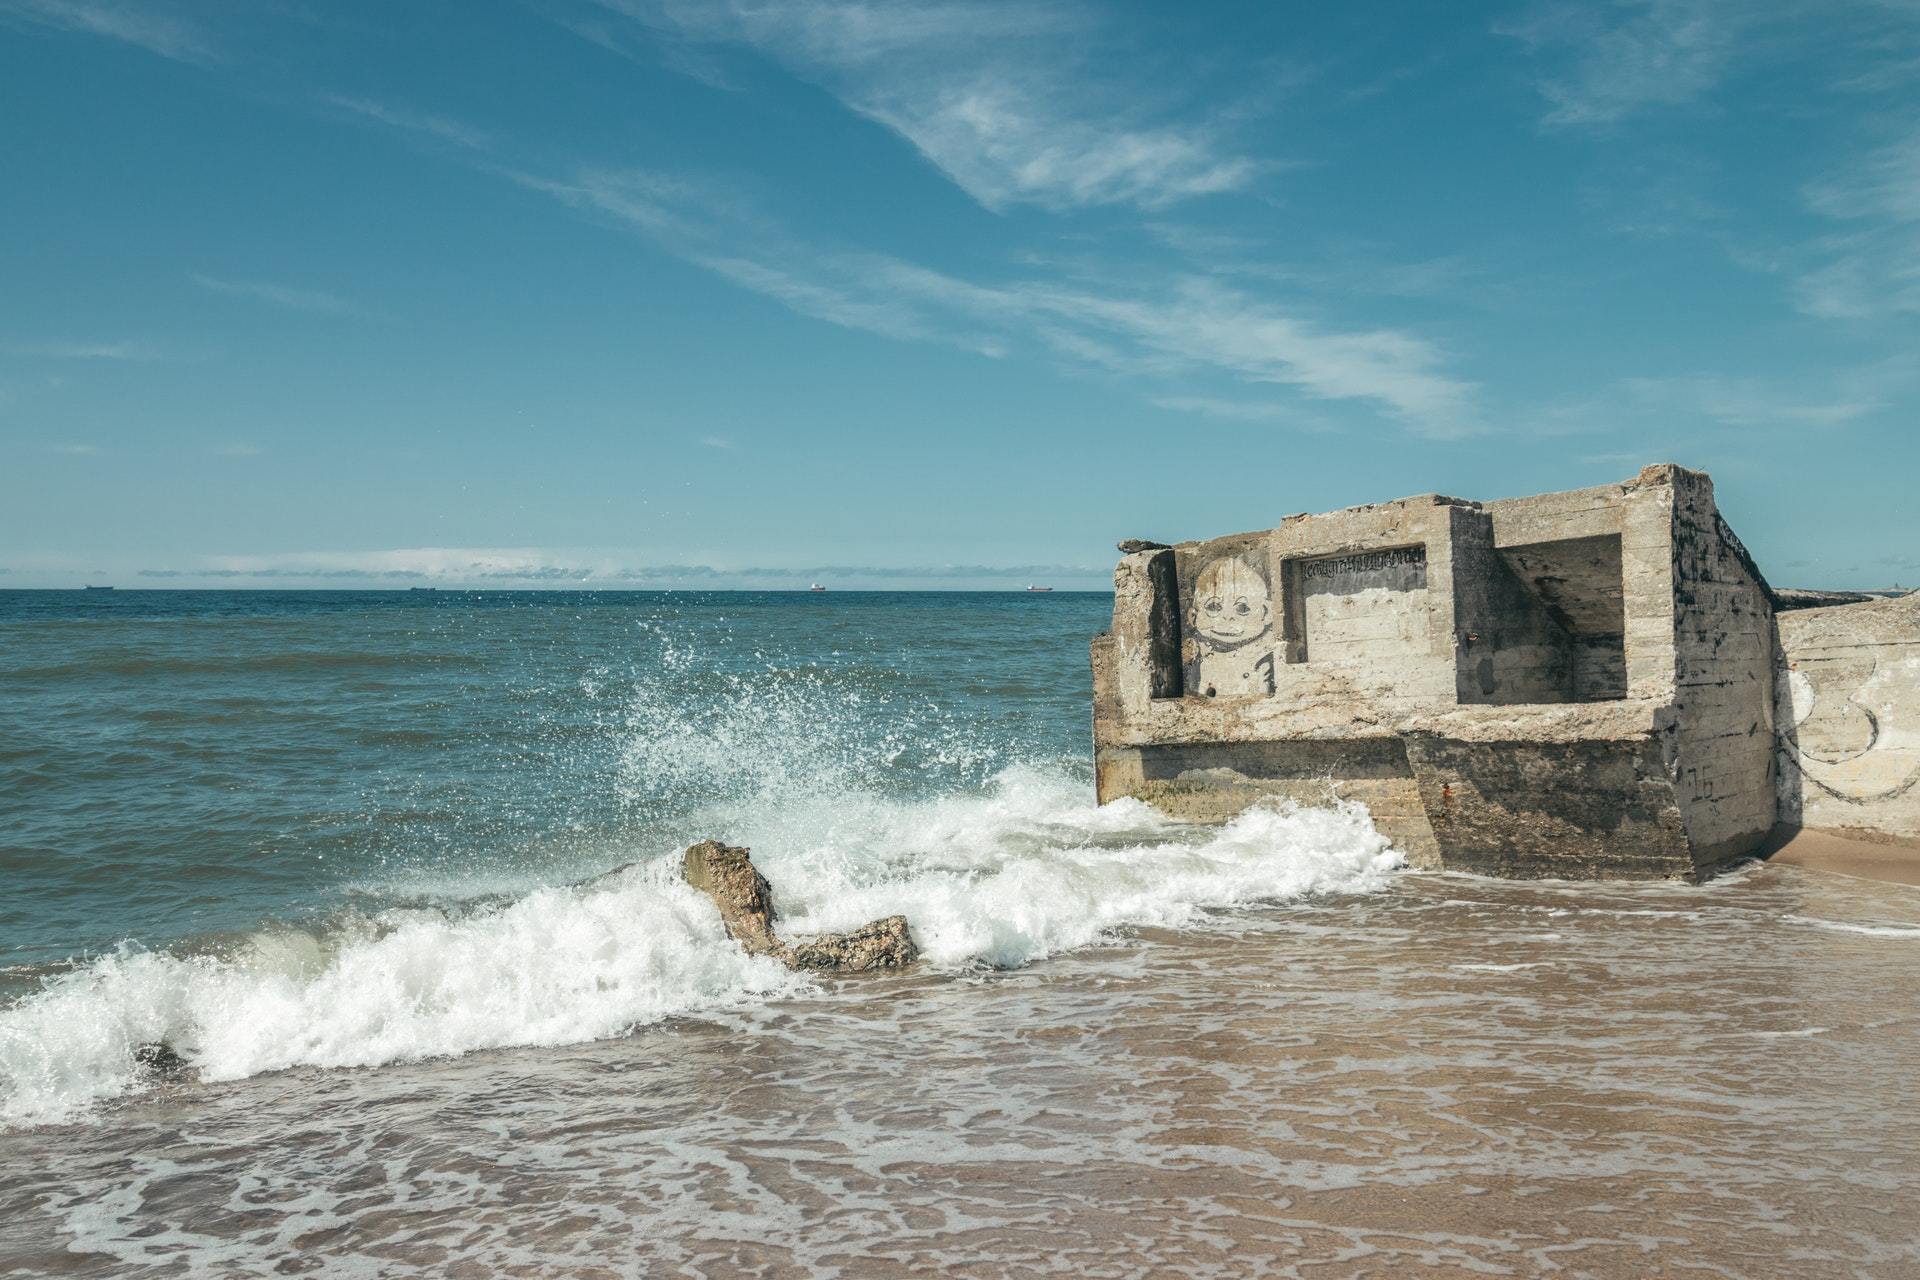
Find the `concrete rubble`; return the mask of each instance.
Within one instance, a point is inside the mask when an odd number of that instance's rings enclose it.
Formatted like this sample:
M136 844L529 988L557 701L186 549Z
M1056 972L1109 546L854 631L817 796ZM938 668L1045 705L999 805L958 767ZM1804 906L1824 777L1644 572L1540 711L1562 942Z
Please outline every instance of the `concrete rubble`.
M918 957L904 916L896 915L870 922L846 933L822 935L789 944L781 941L774 930L776 916L770 883L753 867L748 849L710 840L691 845L684 854L683 875L689 885L708 894L718 906L727 934L751 954L771 956L794 969L835 972L854 972L905 967Z
M1617 485L1483 503L1433 494L1284 520L1277 528L1170 546L1137 540L1122 544L1112 628L1093 642L1095 767L1100 800L1135 796L1180 819L1217 823L1271 798L1360 800L1414 865L1520 877L1697 879L1760 848L1783 825L1920 837L1920 597L1831 603L1849 593L1775 593L1720 514L1707 475L1664 464Z

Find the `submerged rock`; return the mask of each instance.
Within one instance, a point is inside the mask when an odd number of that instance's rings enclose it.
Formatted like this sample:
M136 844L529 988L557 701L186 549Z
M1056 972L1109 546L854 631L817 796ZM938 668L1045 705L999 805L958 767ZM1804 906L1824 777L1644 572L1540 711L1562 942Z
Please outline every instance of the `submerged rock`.
M773 928L776 916L770 883L752 865L749 850L709 840L687 848L682 872L689 885L708 894L718 906L727 934L751 954L772 956L791 968L816 971L851 972L903 967L918 957L904 916L896 915L872 922L845 933L822 935L789 945L781 941Z
M133 1059L137 1064L158 1075L169 1076L179 1074L188 1068L187 1060L170 1046L163 1042L151 1042L136 1046L133 1051Z

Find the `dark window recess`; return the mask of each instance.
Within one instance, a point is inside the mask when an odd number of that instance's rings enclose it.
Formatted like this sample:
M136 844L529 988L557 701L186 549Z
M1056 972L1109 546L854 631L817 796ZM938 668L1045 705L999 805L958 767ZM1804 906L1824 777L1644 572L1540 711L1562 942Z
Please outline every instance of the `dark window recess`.
M1181 657L1181 616L1175 552L1165 549L1149 559L1147 569L1152 598L1149 620L1150 696L1154 698L1178 698L1184 694Z
M1497 580L1489 584L1487 617L1468 641L1468 669L1462 672L1461 702L1550 703L1618 700L1627 697L1622 551L1618 534L1503 546L1490 565Z

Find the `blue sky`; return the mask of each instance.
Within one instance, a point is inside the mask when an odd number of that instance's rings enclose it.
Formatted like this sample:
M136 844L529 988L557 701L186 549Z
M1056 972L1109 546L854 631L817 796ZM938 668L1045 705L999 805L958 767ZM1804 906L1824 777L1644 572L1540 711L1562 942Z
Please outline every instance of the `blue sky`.
M1145 4L612 0L299 4L296 0L0 0L0 585L168 585L981 586L1103 586L1117 537L1192 538L1272 525L1285 515L1430 491L1485 498L1609 482L1666 459L1713 472L1723 507L1777 585L1864 586L1920 581L1920 5L1910 0L1660 0L1582 4Z

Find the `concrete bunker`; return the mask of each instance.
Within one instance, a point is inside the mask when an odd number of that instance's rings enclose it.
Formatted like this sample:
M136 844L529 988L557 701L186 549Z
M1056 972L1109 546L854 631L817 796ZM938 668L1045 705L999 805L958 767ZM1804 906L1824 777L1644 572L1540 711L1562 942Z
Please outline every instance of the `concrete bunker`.
M1815 816L1899 835L1920 834L1920 785L1906 781L1908 756L1920 776L1920 675L1920 612L1898 603L1868 619L1885 601L1806 611L1849 616L1824 625L1775 622L1791 605L1772 591L1716 508L1708 476L1664 464L1619 485L1485 503L1432 495L1283 520L1276 528L1192 543L1122 543L1112 630L1094 641L1096 767L1100 799L1134 795L1181 819L1219 822L1270 796L1322 801L1330 792L1363 802L1415 864L1513 876L1696 877L1758 848L1780 824ZM1854 715L1842 686L1868 687L1892 699ZM1819 752L1879 752L1867 765L1830 761ZM1830 777L1872 799L1837 802Z

